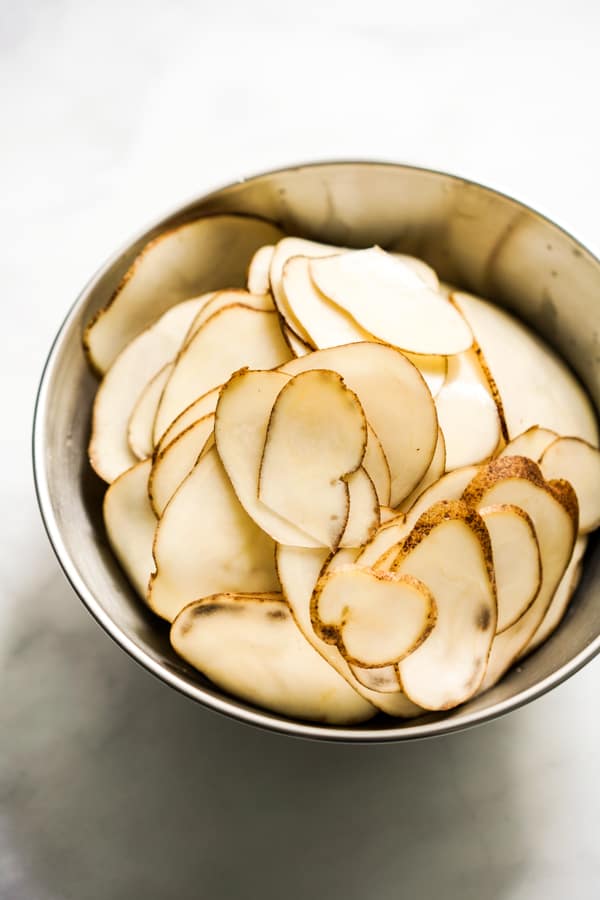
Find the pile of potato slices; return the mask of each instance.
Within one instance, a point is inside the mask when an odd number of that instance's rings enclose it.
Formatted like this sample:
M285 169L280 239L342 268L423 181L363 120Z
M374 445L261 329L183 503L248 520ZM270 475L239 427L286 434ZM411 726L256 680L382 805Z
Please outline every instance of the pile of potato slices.
M171 624L171 643L179 655L219 687L244 701L288 716L336 724L360 723L380 712L405 718L452 708L494 685L515 662L547 639L561 621L580 576L587 535L600 524L600 457L595 412L582 387L553 351L515 319L491 303L443 285L425 261L373 247L353 250L283 235L274 224L247 216L228 214L199 218L159 235L139 253L107 306L88 324L82 341L91 364L101 378L94 404L89 456L93 469L107 484L103 514L110 543L133 587L149 608Z

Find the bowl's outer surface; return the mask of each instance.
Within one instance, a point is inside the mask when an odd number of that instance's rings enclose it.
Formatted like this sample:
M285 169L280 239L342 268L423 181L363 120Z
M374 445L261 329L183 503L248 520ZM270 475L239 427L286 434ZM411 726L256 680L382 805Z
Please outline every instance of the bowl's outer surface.
M62 567L77 593L106 631L140 663L175 688L210 707L254 724L296 735L331 740L374 741L422 738L459 730L506 713L550 689L577 670L600 650L600 550L593 539L586 558L585 574L568 613L556 635L491 690L454 711L405 722L380 716L360 727L338 728L296 721L259 710L223 694L175 655L168 642L168 627L153 617L137 599L108 547L100 508L104 489L88 465L86 453L92 402L97 383L86 365L81 343L82 329L93 312L106 303L125 270L146 241L168 227L199 215L221 212L251 213L277 221L286 232L342 245L359 247L373 244L418 255L431 263L445 280L492 299L519 315L547 340L568 361L589 390L597 409L600 405L600 262L571 236L534 211L504 195L447 174L400 165L372 163L327 163L291 168L242 181L199 199L155 225L108 262L85 288L61 328L47 362L39 392L34 429L34 468L39 502L49 536Z

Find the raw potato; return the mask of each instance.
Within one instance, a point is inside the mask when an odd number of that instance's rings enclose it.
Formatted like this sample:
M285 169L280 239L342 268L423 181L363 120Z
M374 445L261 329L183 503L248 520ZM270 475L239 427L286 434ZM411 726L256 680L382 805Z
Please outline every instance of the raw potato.
M128 442L131 450L138 459L145 459L151 456L154 450L153 435L154 421L162 393L173 368L173 363L168 363L151 379L141 393L129 419L128 430Z
M478 466L466 466L447 473L421 493L407 512L406 517L411 527L415 524L420 515L435 503L444 500L456 500L461 499L463 493L470 481L474 478L478 471Z
M355 394L346 387L341 377L336 372L315 370L296 375L281 390L271 411L260 470L258 498L271 510L296 526L326 547L336 549L345 529L349 511L349 491L345 478L358 469L364 456L367 439L367 426L362 408Z
M536 425L531 427L521 434L511 440L502 450L498 455L501 457L508 456L522 456L527 457L538 463L545 449L559 436L555 432L540 427Z
M448 357L439 355L424 355L415 354L403 351L404 355L411 361L419 371L426 383L431 395L435 398L442 388L446 380L448 367Z
M193 318L204 301L202 297L183 302L167 312L151 327L136 337L120 354L103 379L96 394L93 409L91 436L88 451L91 465L99 476L109 483L138 461L128 445L128 423L139 396L151 378L175 356Z
M578 513L576 494L567 482L546 483L537 464L524 457L507 457L495 460L482 468L465 490L463 498L470 505L479 509L492 505L511 504L519 507L529 515L536 533L541 558L542 582L534 601L526 612L513 625L495 637L490 655L487 671L480 689L484 690L493 685L504 674L531 639L542 621L550 605L552 598L570 559L577 532Z
M147 488L151 460L145 460L138 463L120 476L111 484L104 497L103 510L104 521L108 538L112 548L133 586L141 598L145 601L149 580L154 568L152 549L157 522L149 502Z
M349 667L354 676L360 684L372 691L383 693L392 693L397 694L401 689L397 667L393 665L377 667L363 667L354 665L350 665Z
M376 338L413 353L450 355L464 351L471 347L473 338L467 322L438 290L432 288L405 262L375 247L320 259L311 260L309 266L312 279L318 289L341 309L346 311L360 327Z
M318 582L311 600L311 620L316 634L326 643L335 644L349 664L363 667L384 666L396 663L412 652L428 637L434 626L437 612L434 599L424 584L411 576L398 576L380 573L372 570L349 566L325 574Z
M183 481L191 472L213 431L215 418L214 414L209 414L190 426L155 456L148 482L148 493L152 507L157 517L161 517L169 501Z
M216 291L212 297L198 313L194 319L187 334L184 346L190 342L205 322L217 312L230 306L240 305L261 311L271 312L275 310L273 300L269 294L260 294L254 295L242 289Z
M579 505L579 532L585 534L595 530L600 524L600 451L578 438L560 437L550 444L544 451L540 461L540 469L547 480L559 478L569 481L577 494Z
M498 612L496 632L501 633L516 623L531 606L536 597L542 581L541 559L536 533L530 517L519 507L512 504L506 504L479 509L491 539L496 584Z
M107 306L100 310L88 325L84 334L84 346L93 367L100 373L106 372L122 349L135 337L167 310L179 302L222 286L241 287L245 282L246 267L251 256L261 245L279 240L281 231L269 222L250 217L227 214L207 217L177 226L149 241L133 262Z
M411 493L399 506L399 510L403 512L410 510L422 493L432 485L439 481L446 471L446 446L443 431L438 426L438 436L435 451L430 466L420 482ZM459 499L457 498L443 498L446 499Z
M392 480L390 505L396 506L409 495L425 474L432 460L437 440L437 420L433 400L419 372L400 351L382 344L356 343L313 353L308 356L290 361L281 367L281 371L294 375L313 369L325 369L338 372L349 389L355 392L363 408L367 420L378 436L389 465ZM390 403L390 397L402 398L402 402Z
M160 453L164 449L182 433L192 425L205 416L215 412L219 397L222 385L221 385L207 392L192 403L182 412L175 418L169 427L163 434L156 447L156 454Z
M502 400L509 435L511 439L535 425L564 434L578 436L594 445L598 444L598 428L595 414L588 396L562 360L544 343L523 325L503 310L486 301L461 292L456 292L451 296L469 323L497 386Z
M313 348L302 340L286 323L282 321L282 333L294 357L300 357L305 356L312 351Z
M217 594L190 604L180 613L171 628L171 641L176 652L221 688L246 701L284 715L331 724L353 724L371 719L377 710L360 696L309 644L296 626L287 604L280 594Z
M391 255L397 258L414 271L432 290L440 290L440 283L437 275L434 269L423 260L413 256L400 253L392 252Z
M320 575L326 567L329 554L324 548L315 550L279 545L276 552L276 566L282 589L296 622L304 636L329 664L341 674L357 692L379 709L391 716L412 717L420 715L423 711L398 690L394 693L385 693L369 689L360 683L336 647L327 644L317 637L313 630L310 615L310 606L312 594Z
M491 542L485 524L477 512L461 501L441 501L425 512L400 547L392 569L399 575L411 575L426 584L434 597L437 608L437 619L435 627L427 639L412 653L398 664L400 680L404 691L411 700L428 709L439 710L452 708L469 699L477 690L485 674L487 661L496 627L497 610Z
M386 507L390 500L391 484L391 477L388 462L380 442L372 427L367 422L368 437L363 463L364 468L372 482L380 505Z
M247 280L247 288L250 293L257 294L266 294L270 292L270 280L269 276L270 268L275 249L274 245L264 245L257 250L253 256L248 267Z
M200 329L182 351L164 391L155 422L155 444L178 415L199 396L225 382L233 373L243 366L270 369L282 364L290 358L290 351L281 334L276 313L256 310L242 305L233 305L215 313Z
M541 623L531 639L519 655L519 659L535 649L551 635L560 623L565 614L572 596L580 580L582 569L582 561L588 542L587 536L581 534L576 540L570 560L562 578L555 592L550 605Z
M293 546L318 547L320 543L289 521L276 514L259 499L259 475L271 412L279 393L290 382L290 377L280 372L255 372L243 370L234 375L222 389L216 411L215 428L215 438L218 452L236 494L249 516L268 534L279 543Z
M490 392L487 381L473 350L449 357L448 370L445 383L435 399L438 422L444 435L446 451L445 469L451 470L490 459L501 440L501 425L495 401Z
M344 530L339 544L341 548L359 548L363 546L370 540L380 524L380 516L378 498L372 481L365 469L361 467L349 475L346 480L348 489L348 514Z
M171 622L189 602L219 592L266 592L279 590L279 582L274 567L274 543L247 515L237 499L214 447L201 458L167 505L157 527L153 551L157 570L151 581L147 602L157 614Z
M394 551L412 529L412 523L408 522L405 514L397 514L394 518L389 520L379 528L377 532L371 540L362 550L356 562L359 566L367 568L371 567L379 571L389 571L389 565L382 563L382 559L394 547ZM389 559L390 566L394 559L395 553Z

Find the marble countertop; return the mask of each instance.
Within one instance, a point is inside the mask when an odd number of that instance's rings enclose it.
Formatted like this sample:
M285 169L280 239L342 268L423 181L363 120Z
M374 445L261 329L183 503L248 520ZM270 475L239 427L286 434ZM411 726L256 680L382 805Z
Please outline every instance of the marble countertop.
M105 257L151 218L212 186L279 165L312 159L369 158L407 161L447 169L507 190L553 216L593 247L599 244L598 6L588 2L424 2L419 5L323 1L291 11L283 4L224 0L213 6L204 2L136 3L26 0L0 4L0 154L2 327L2 552L0 556L0 897L5 900L128 900L339 897L348 900L443 897L447 900L593 900L600 878L599 660L546 697L500 721L454 737L410 745L367 747L320 745L267 734L219 717L178 696L135 665L96 625L67 586L49 549L34 501L29 453L29 436L35 389L52 336L80 288Z

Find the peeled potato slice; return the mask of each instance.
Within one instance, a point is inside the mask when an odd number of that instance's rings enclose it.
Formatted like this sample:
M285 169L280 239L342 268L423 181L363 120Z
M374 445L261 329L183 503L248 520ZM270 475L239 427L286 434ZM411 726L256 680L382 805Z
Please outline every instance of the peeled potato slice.
M413 353L450 355L467 350L473 342L471 331L465 320L439 291L431 288L414 270L399 258L374 247L367 250L353 251L320 259L311 260L309 266L312 279L318 289L341 309L346 311L360 327L376 338Z
M385 345L373 343L356 343L326 350L317 351L305 357L293 360L280 367L281 371L294 375L313 369L328 369L339 373L350 390L355 392L363 408L367 420L377 434L389 465L391 476L391 505L396 506L410 493L423 477L431 462L437 441L437 421L433 399L418 371L401 352Z
M314 630L322 640L335 645L350 664L364 667L389 665L397 662L415 650L431 632L436 620L436 606L431 594L424 584L411 576L396 576L351 566L326 573L319 581L311 600L311 617Z
M156 447L157 455L177 438L176 437L205 416L215 412L221 389L222 386L219 386L199 397L177 416L162 436Z
M169 377L173 367L173 363L168 363L151 379L141 393L129 419L128 432L128 443L135 456L139 459L145 459L151 456L154 450L153 437L153 429L156 413L164 387Z
M104 497L103 512L107 535L112 548L133 586L141 598L145 600L150 577L155 568L152 550L157 521L149 502L147 490L148 478L152 461L148 459L138 463L117 478L108 489Z
M435 398L435 402L439 425L444 435L446 451L445 468L451 470L490 459L501 439L501 425L496 405L474 350L449 357L448 370L445 383Z
M586 393L561 359L544 343L523 325L503 310L488 302L461 292L454 292L452 298L469 323L500 393L509 434L511 439L535 425L564 434L580 437L594 445L598 444L598 428L593 408Z
M129 420L139 396L151 378L176 355L190 324L205 298L199 297L181 303L167 312L152 326L137 336L116 359L99 386L93 406L92 429L89 447L90 463L98 475L109 483L135 463L136 459L128 444L128 428Z
M326 643L317 637L312 627L310 612L311 597L318 580L328 561L328 551L323 549L310 549L278 545L276 553L276 567L283 591L295 620L304 636L312 645L349 683L362 696L379 709L389 715L403 717L413 717L421 714L422 710L414 704L399 690L394 693L385 693L370 689L361 684L336 647Z
M324 545L333 549L337 547L346 526L349 508L349 493L345 477L356 471L362 462L367 442L367 426L362 408L355 394L346 387L341 377L336 372L316 370L296 375L282 388L274 404L268 425L260 471L258 497L269 509L289 521Z
M401 684L408 697L425 708L434 710L449 709L465 701L476 692L482 680L496 627L497 610L491 545L487 529L481 517L461 501L441 501L424 513L400 547L393 568L397 575L410 575L426 584L434 597L437 608L437 619L435 627L427 639L398 665Z
M209 414L190 426L155 456L148 482L148 492L152 507L157 517L161 517L167 504L180 485L192 470L213 431L215 418L214 414Z
M587 536L579 535L575 543L571 557L563 576L555 592L549 607L540 625L526 646L519 654L519 658L531 652L544 642L554 631L560 623L565 614L572 596L580 580L582 568L582 561L588 542Z
M230 306L240 305L261 311L271 312L275 309L273 301L269 294L253 294L241 289L217 291L213 296L198 313L191 324L185 343L189 342L206 322L217 312Z
M514 624L529 608L534 601L540 587L542 578L541 558L534 526L529 516L519 507L512 504L505 504L479 509L489 533L492 547L497 594L498 614L496 632L501 633Z
M270 268L275 249L274 245L264 245L255 252L249 264L247 276L247 288L250 293L257 294L267 294L270 290L270 281L269 276Z
M236 494L245 510L258 526L279 543L307 547L319 547L319 541L273 511L259 499L259 476L271 413L279 393L290 382L290 377L280 372L254 372L243 370L234 375L222 389L216 412L215 425L215 438L218 452ZM297 479L297 473L292 473L292 478Z
M569 437L560 437L553 441L544 451L539 464L544 477L548 480L559 478L569 481L575 490L579 503L579 532L585 534L594 530L600 525L600 451L581 439Z
M270 369L282 364L290 358L290 351L281 334L276 313L256 310L242 305L231 305L216 313L205 323L185 347L177 360L172 374L164 390L157 414L154 431L156 442L177 416L200 395L223 383L237 370L243 366Z
M363 546L370 540L380 523L379 505L377 495L372 481L365 469L361 467L347 477L348 497L348 514L345 527L339 543L341 548L359 548Z
M495 460L482 468L466 489L463 498L469 505L479 509L492 505L511 504L518 506L528 514L535 530L541 558L542 582L534 601L523 615L511 626L495 637L482 690L496 683L531 639L542 621L550 605L554 593L563 575L571 555L577 532L577 498L572 488L565 482L546 483L536 463L524 457L507 457Z
M207 217L179 225L149 241L133 262L107 306L100 310L88 325L84 335L84 345L93 366L101 373L106 372L120 351L138 334L176 303L225 285L243 287L248 260L257 248L278 239L282 233L273 224L252 217L227 214Z
M222 689L249 702L287 716L335 724L351 724L365 721L375 715L375 708L355 692L350 686L309 644L296 626L287 604L280 594L217 594L190 604L178 616L171 628L171 643L180 655Z
M191 600L214 593L232 591L266 592L280 589L274 566L274 543L247 515L235 495L214 447L201 457L189 476L185 479L167 505L157 527L154 544L154 557L157 570L151 581L147 602L157 614L171 622Z
M535 462L539 462L540 458L545 450L559 435L549 429L541 428L537 425L531 427L521 434L517 436L506 445L499 454L499 457L510 456L522 456L527 457Z
M411 493L399 506L399 510L404 512L410 510L420 495L444 475L446 467L446 446L443 431L438 426L438 437L434 454L429 467L422 479ZM457 498L443 498L446 499L459 499Z

